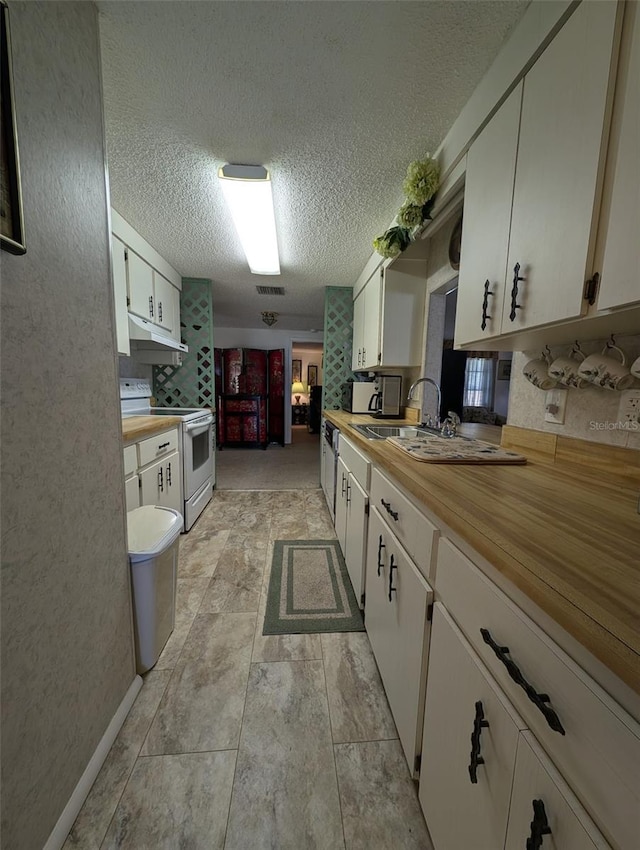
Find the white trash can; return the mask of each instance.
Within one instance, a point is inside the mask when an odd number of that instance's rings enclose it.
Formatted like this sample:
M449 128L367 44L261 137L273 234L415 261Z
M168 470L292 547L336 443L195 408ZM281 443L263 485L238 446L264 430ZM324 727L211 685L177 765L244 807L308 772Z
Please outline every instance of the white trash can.
M135 634L137 672L142 674L154 666L175 625L176 591L179 537L183 526L183 516L174 509L157 506L142 506L127 513L129 557L131 572Z

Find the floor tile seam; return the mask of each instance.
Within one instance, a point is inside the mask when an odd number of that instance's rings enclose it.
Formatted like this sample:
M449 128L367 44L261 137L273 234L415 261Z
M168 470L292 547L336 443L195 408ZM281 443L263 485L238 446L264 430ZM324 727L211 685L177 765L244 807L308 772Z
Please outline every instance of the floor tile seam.
M162 758L169 756L196 755L203 755L211 753L232 752L238 753L238 747L222 747L200 750L181 750L159 753L150 753L140 755L136 761L146 759Z
M332 743L334 747L344 745L376 743L396 741L400 741L399 736L390 737L370 738L359 740L353 740L333 741Z
M329 726L331 745L332 759L338 799L338 803L343 841L343 847L346 847L346 838L340 784L337 767L335 748L333 741L333 727L331 715L331 708L328 693L328 689L325 665L324 656L324 649L322 645L322 634L321 636L322 672L325 690L325 696L327 707L327 714L329 722Z

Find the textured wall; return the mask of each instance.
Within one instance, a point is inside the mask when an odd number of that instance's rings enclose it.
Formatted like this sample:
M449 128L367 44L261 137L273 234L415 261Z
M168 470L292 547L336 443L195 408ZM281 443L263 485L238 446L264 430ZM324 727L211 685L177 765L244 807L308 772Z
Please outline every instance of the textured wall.
M515 352L512 365L508 424L604 443L640 449L640 429L634 432L618 427L620 393L591 387L568 390L565 424L560 425L544 422L545 394L530 383L522 374L523 366L530 360L541 356L539 351ZM640 336L616 337L616 343L627 355L628 364L640 355ZM605 340L581 343L582 351L587 354L602 350ZM551 349L553 357L568 354L570 346L555 346ZM640 388L640 382L636 380L636 387Z
M39 850L45 842L134 676L123 497L121 443L111 296L97 19L93 3L10 3L10 9L27 249L25 257L1 254L2 296L2 842L8 850Z

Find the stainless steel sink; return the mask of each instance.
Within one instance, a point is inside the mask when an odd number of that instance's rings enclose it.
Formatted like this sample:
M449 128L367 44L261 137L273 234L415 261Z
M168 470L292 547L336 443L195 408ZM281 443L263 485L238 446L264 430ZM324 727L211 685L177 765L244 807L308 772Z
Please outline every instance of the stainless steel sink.
M383 440L389 437L434 437L438 439L445 439L438 430L414 426L373 425L355 424L351 426L368 439L373 440Z

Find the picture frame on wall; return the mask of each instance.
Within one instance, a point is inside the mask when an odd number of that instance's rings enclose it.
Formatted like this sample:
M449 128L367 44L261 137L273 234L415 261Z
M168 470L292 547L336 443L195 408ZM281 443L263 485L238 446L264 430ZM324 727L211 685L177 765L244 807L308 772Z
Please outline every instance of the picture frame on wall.
M511 374L512 360L499 360L497 366L497 380L510 380Z
M307 383L309 387L316 386L318 382L318 368L317 364L309 364L307 368Z
M0 247L8 252L19 255L26 253L18 147L16 124L8 8L4 2L0 2L0 24L1 28L0 47L0 207Z
M301 382L302 366L302 359L292 359L292 382Z

